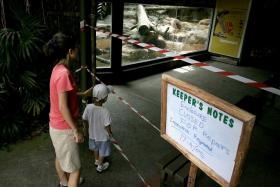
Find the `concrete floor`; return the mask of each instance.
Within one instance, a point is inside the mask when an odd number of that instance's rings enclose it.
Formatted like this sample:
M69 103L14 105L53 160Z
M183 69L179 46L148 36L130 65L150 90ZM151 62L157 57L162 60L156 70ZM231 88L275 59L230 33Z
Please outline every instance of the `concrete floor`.
M112 115L113 122L112 127L115 138L128 158L130 163L122 157L118 150L114 148L110 159L111 165L108 171L101 174L96 173L93 163L93 158L87 148L87 143L81 144L82 169L82 174L86 180L83 186L106 187L137 187L144 186L136 172L130 166L131 162L150 186L160 186L160 172L156 164L160 159L174 147L161 138L157 128L160 129L161 95L161 74L158 74L128 82L124 85L114 85L116 96L111 94L106 104ZM279 113L280 109L280 102L277 96L274 104L268 103L272 95L254 88L251 88L239 82L193 66L186 66L186 67L163 72L199 87L231 103L243 106L242 102L246 96L253 96L256 100L260 100L264 101L261 106L250 105L255 103L244 101L247 108L257 113L257 120L253 129L251 141L242 176L241 177L240 186L280 186L280 175L279 148L278 144L280 137L280 117ZM53 163L54 153L48 133L45 133L30 140L22 141L10 146L9 151L0 150L0 187L27 186L57 186L58 182ZM271 73L264 70L248 67L240 67L212 61L208 64L260 82L264 82L270 78ZM116 95L122 97L132 106L150 121L156 128L153 127L137 115L126 105L119 100ZM206 176L200 176L196 182L196 186L219 186ZM259 111L249 106L262 107Z

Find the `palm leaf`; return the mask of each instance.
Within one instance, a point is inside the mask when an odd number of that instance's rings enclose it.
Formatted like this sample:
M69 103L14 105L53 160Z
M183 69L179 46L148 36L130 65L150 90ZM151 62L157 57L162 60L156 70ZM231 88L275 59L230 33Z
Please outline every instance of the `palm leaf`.
M28 114L32 114L30 115L35 116L39 115L46 106L47 102L46 101L46 97L45 97L41 95L37 95L37 96L30 98L26 98L25 101L22 106L23 111L24 111Z
M48 104L48 98L46 90L48 85L44 79L47 72L42 71L43 68L38 66L35 62L41 62L36 58L40 57L40 53L42 45L45 42L40 38L43 36L45 29L36 18L17 16L21 25L15 24L18 27L11 29L1 29L0 32L0 110L1 114L0 129L0 142L10 142L18 138L22 133L24 131L23 124L26 120L35 119L30 116L39 116ZM11 107L17 105L22 107Z
M37 87L38 85L35 79L36 79L37 75L34 73L30 71L24 71L19 77L21 85L23 86L21 87L32 88Z

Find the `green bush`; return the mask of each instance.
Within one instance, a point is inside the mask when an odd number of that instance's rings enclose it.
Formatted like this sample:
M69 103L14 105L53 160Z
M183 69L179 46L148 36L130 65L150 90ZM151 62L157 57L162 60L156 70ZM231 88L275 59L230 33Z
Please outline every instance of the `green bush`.
M44 66L42 62L42 54L41 49L44 42L41 38L42 38L46 29L37 18L30 16L24 16L16 18L15 28L5 28L0 30L0 60L0 111L1 115L0 128L0 147L1 144L13 142L27 133L29 128L30 119L35 119L39 117L48 105L48 85L49 71Z

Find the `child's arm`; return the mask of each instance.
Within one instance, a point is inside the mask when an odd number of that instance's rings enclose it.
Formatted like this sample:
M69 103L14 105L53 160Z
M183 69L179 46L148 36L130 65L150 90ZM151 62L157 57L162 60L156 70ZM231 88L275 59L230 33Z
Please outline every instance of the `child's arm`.
M93 87L90 88L85 91L81 92L77 92L78 97L79 96L86 97L90 97L91 96Z
M112 135L111 125L107 125L105 128L108 133L108 134L111 139Z

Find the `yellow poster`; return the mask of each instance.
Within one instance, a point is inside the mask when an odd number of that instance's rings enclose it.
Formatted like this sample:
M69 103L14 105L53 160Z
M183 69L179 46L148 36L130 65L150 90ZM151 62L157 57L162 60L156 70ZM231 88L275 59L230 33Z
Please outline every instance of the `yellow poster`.
M239 58L242 49L243 41L247 23L248 16L250 10L251 0L216 0L216 9L214 17L215 18L214 23L211 34L209 49L210 52L236 58Z

